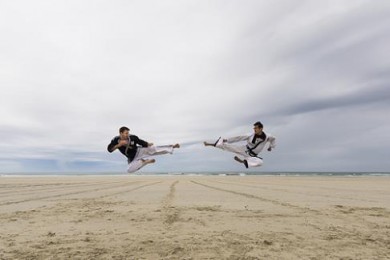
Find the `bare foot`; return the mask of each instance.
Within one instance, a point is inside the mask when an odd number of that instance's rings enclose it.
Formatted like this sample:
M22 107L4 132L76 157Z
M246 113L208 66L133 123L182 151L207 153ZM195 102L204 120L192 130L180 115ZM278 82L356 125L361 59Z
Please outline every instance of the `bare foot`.
M180 144L176 143L178 144L173 145L173 148L180 148Z
M216 141L215 143L210 143L204 142L202 143L206 146L212 146L216 147L221 138L220 136Z
M243 159L242 161L238 156L235 156L234 159L238 162L243 163Z
M155 163L156 160L154 159L144 159L142 160L145 165L153 163Z
M236 161L244 164L246 168L248 168L248 164L247 160L242 160L237 156L234 157L234 158Z

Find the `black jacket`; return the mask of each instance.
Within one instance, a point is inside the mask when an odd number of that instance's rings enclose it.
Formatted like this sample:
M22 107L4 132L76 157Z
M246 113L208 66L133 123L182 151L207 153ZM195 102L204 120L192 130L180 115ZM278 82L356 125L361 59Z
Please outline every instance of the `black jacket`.
M122 146L118 148L120 152L128 158L128 162L131 162L134 158L136 154L138 147L138 145L142 147L148 147L148 143L147 142L143 140L138 138L138 136L133 135L129 135L129 140L128 145ZM111 141L107 148L108 152L113 152L113 150L114 146L118 144L120 140L120 136L115 136Z

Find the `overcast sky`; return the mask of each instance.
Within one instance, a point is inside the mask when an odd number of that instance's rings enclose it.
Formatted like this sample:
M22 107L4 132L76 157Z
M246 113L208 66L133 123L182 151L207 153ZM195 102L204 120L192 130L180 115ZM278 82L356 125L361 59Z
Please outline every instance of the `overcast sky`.
M264 165L252 171L389 171L390 121L390 1L365 1L284 1L178 1L54 1L0 0L0 172L97 172L126 172L127 165L125 157L118 152L109 155L106 149L108 143L117 134L119 126L128 126L132 133L147 141L157 144L182 143L182 148L172 155L156 157L158 163L144 168L144 172L246 171L243 166L232 160L234 155L214 148L203 147L202 141L251 133L253 122L262 121L266 131L277 137L277 148L271 152L263 152Z

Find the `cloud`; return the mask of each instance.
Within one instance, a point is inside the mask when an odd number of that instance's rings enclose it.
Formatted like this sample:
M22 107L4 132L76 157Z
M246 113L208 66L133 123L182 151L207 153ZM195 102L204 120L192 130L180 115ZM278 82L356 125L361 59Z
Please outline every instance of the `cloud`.
M0 167L13 171L59 170L64 171L120 171L126 168L125 159L119 154L108 154L105 147L121 125L129 126L134 134L158 144L183 143L183 148L173 156L159 157L158 163L145 169L152 171L183 171L242 170L227 153L202 147L201 142L222 136L232 136L250 132L254 122L260 120L265 124L265 129L278 137L278 148L272 153L265 153L266 163L260 170L338 170L363 169L387 170L389 166L381 155L386 151L388 132L376 130L389 128L384 111L389 110L389 43L390 5L382 1L330 1L319 3L292 1L257 2L217 1L206 4L188 1L149 2L67 1L34 3L22 0L2 3L0 14L0 32L3 36L0 45L0 139ZM365 134L375 132L379 142L355 142L363 138L359 129L363 120ZM329 133L329 126L337 126L339 132ZM357 150L370 151L370 155L356 152ZM345 141L344 147L334 145Z
M344 94L333 97L321 98L306 101L294 105L280 112L286 115L293 115L297 114L313 112L326 109L343 109L344 107L357 106L359 107L369 105L373 103L378 103L384 102L385 105L388 105L390 100L390 93L388 90L388 84L378 87L377 88L369 86L364 88L363 90L358 91L348 94Z

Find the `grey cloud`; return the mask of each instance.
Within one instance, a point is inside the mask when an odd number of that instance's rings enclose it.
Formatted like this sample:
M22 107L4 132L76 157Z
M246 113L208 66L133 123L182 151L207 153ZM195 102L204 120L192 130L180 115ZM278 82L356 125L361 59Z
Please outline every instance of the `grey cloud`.
M368 104L380 102L385 102L388 106L390 99L390 95L389 86L387 83L385 86L375 87L369 86L360 91L349 94L339 95L335 97L327 98L320 98L313 100L302 101L298 104L293 105L282 110L277 112L276 115L281 114L284 116L294 115L299 114L313 112L326 109L336 109L345 107L356 106L364 106Z
M358 129L361 117L371 125L363 130L370 132L389 126L383 116L389 102L388 82L389 52L389 3L382 1L330 1L319 3L297 1L251 2L244 4L238 1L218 2L205 6L195 2L172 2L168 5L156 3L152 6L143 2L120 3L90 2L63 2L54 6L49 0L39 5L22 2L6 2L0 12L0 31L5 40L0 43L0 85L2 93L0 97L0 164L9 169L14 168L30 170L29 166L44 169L45 163L53 169L70 170L83 169L125 170L126 160L119 154L108 154L104 149L121 125L128 125L134 134L158 144L183 142L183 149L171 156L158 158L158 163L147 169L152 171L209 170L242 170L227 153L202 147L201 142L223 135L238 135L252 131L252 124L260 119L268 130L278 137L278 147L274 153L266 154L267 162L260 170L319 169L349 169L360 156L353 141L362 138ZM329 124L343 129L329 144L322 137L327 134ZM369 155L363 167L377 166L384 157ZM385 150L385 143L377 148L370 143L360 148L378 154ZM384 130L375 133L384 139L390 139Z

